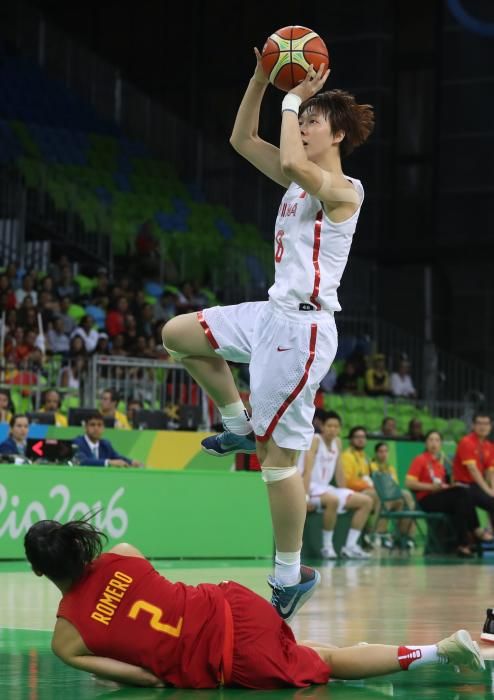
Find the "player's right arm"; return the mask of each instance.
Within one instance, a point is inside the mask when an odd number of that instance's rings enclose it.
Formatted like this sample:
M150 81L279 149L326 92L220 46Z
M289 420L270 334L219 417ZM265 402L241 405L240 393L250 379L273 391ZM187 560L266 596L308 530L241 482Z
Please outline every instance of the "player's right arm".
M258 133L260 106L269 82L261 66L259 50L255 49L257 64L255 72L249 83L237 113L232 133L229 141L235 150L265 175L279 184L286 188L290 185L290 181L282 172L280 161L280 152L278 148L260 138Z
M311 446L305 454L304 461L304 465L303 478L305 491L307 495L310 495L310 485L314 463L319 445L319 438L316 434L313 439Z

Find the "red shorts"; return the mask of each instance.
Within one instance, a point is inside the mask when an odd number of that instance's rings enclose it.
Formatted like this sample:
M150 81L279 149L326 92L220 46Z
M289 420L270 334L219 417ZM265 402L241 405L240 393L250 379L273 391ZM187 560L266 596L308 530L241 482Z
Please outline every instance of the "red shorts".
M270 603L252 591L235 582L224 582L220 585L231 608L233 623L233 650L231 672L228 685L264 690L286 687L306 687L313 684L326 684L330 676L330 669L314 650L297 644L291 628L283 621Z

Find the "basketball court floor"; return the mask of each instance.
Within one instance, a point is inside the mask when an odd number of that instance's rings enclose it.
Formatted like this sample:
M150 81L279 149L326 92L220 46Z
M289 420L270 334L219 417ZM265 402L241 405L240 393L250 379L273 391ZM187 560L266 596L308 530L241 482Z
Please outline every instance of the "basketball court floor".
M351 561L320 564L322 583L315 595L302 609L292 624L297 638L317 640L342 646L355 644L361 641L396 644L432 644L459 628L466 628L478 641L485 614L485 608L494 604L494 558L463 561L450 558L426 560L419 554L404 559L384 553L370 562ZM2 562L0 566L0 700L28 700L151 699L165 696L177 700L189 700L193 696L205 700L216 699L226 695L232 697L262 695L256 691L236 690L193 691L128 688L98 681L88 675L64 666L50 651L50 639L59 597L59 591L45 579L36 578L24 563ZM484 673L464 672L448 668L431 667L363 681L331 681L327 686L269 692L269 697L320 700L376 699L390 697L412 699L419 698L450 700L494 698L494 646L483 645L487 668ZM155 566L164 576L191 584L229 579L238 581L264 596L270 596L265 577L271 570L271 562L208 562L177 562L153 561Z

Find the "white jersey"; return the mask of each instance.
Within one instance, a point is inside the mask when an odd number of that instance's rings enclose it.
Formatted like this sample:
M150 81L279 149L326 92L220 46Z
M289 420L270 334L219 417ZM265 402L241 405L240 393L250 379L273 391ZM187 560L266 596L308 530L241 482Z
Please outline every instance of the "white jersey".
M318 440L318 448L315 457L311 477L309 491L310 495L319 495L325 492L333 478L335 473L337 461L339 454L338 443L335 438L328 449L324 441L320 436L315 436ZM302 452L299 458L298 467L299 471L303 474L306 453Z
M337 291L346 265L364 196L363 186L359 180L345 176L355 187L360 199L360 205L356 212L348 219L339 223L332 222L323 209L321 202L315 197L310 195L295 183L291 183L282 200L275 225L275 280L269 291L269 297L284 310L289 312L294 310L317 311L324 310L332 312L341 310L338 300Z

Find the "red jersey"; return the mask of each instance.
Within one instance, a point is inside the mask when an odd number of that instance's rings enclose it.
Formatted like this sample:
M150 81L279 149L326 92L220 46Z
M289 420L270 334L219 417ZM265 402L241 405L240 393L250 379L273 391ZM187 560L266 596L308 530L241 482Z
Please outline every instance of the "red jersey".
M84 575L62 598L56 617L66 618L77 629L88 649L95 655L111 658L148 669L163 681L176 687L211 688L218 686L221 678L221 667L225 628L225 597L220 587L212 584L189 585L171 582L160 575L146 559L106 553L89 564Z
M474 481L468 468L468 464L475 465L482 475L488 469L494 467L494 451L492 443L488 439L480 440L475 432L471 432L459 441L453 463L453 477L454 481L466 483L473 483Z
M444 484L446 473L445 468L441 462L426 451L414 458L406 475L420 482L429 483L434 483L434 478L439 478ZM433 493L428 491L414 491L417 501Z

